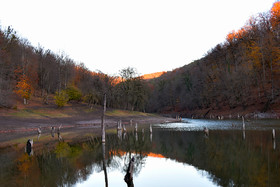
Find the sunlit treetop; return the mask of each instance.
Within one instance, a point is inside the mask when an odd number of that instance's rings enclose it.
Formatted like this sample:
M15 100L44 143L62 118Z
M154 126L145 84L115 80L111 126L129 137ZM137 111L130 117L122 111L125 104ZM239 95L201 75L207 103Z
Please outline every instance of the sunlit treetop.
M245 26L243 27L237 31L234 31L234 30L231 32L226 36L226 40L230 43L234 42L239 39L242 39L248 32L251 28L250 26Z
M279 26L280 22L280 2L278 2L280 1L276 2L273 4L273 8L272 6L270 13L271 11L271 21L272 27L274 27Z

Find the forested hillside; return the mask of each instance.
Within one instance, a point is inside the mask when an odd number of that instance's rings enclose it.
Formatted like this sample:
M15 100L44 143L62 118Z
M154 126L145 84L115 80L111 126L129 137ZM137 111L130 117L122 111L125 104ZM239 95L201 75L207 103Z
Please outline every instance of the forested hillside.
M146 76L138 76L135 69L130 67L120 70L118 77L113 77L100 72L93 72L89 70L81 63L77 63L64 54L56 54L41 47L34 47L25 39L19 37L11 27L4 29L0 27L0 108L16 108L19 101L25 104L33 97L40 97L43 104L49 104L49 98L53 99L58 107L62 107L68 102L86 102L90 107L101 104L106 93L108 107L151 112L161 112L178 113L186 115L199 114L202 118L221 111L225 114L253 112L265 112L270 111L280 113L280 39L280 2L275 2L270 11L250 18L245 26L239 30L230 32L226 37L225 41L207 52L204 57L180 68L167 72L152 74Z
M143 111L147 100L147 95L143 78L138 76L135 69L129 67L120 71L120 77L115 77L109 76L101 72L93 72L87 69L83 63L78 64L64 54L56 54L41 47L33 47L26 39L18 37L15 31L10 27L4 29L0 28L0 108L17 108L17 103L20 101L26 105L32 97L37 97L41 98L43 104L49 104L50 98L55 100L57 107L62 107L68 102L87 102L90 106L102 104L104 94L107 94L107 106L111 107Z
M200 113L205 115L212 110L227 112L229 114L236 109L241 111L264 112L279 109L280 100L279 96L280 92L280 2L276 2L270 11L251 18L248 20L246 25L237 31L233 31L226 36L226 41L218 45L212 49L202 58L190 64L167 73L152 81L153 89L148 106L149 111L154 112L179 112L187 115L191 115L192 111L205 110L207 113Z

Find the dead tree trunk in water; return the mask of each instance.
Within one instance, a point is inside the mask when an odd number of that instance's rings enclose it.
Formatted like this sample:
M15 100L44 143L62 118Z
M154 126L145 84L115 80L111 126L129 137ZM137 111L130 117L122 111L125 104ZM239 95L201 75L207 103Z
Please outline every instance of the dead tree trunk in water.
M106 105L106 94L104 94L104 103L103 107L104 105L102 116L101 122L102 136L102 143L105 143L105 126L104 122L105 124L105 119Z
M105 143L102 143L102 147L103 157L103 167L105 179L105 186L108 187L108 179L106 167L106 163L104 162L106 162L105 157Z

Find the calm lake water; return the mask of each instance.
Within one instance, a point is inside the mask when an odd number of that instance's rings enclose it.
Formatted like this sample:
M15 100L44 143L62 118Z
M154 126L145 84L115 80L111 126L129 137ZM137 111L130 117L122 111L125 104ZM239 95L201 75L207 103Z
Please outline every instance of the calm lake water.
M246 131L242 130L242 121L235 120L229 121L183 119L182 123L158 124L152 124L153 132L149 133L149 125L137 127L139 132L135 133L134 126L127 125L127 133L121 133L116 130L108 132L106 138L106 144L102 144L100 137L95 137L90 134L90 130L80 138L73 138L62 132L63 141L58 141L57 135L53 138L48 134L44 134L38 140L35 136L22 138L23 144L17 143L7 147L2 146L0 150L0 186L107 186L117 187L122 186L127 186L124 179L131 157L135 158L133 178L134 186L139 187L157 186L161 187L188 186L280 186L280 121L274 120L246 121ZM30 155L24 152L23 146L29 137L34 139L33 149ZM209 136L204 136L203 127L209 128ZM276 129L276 139L272 141L272 129Z

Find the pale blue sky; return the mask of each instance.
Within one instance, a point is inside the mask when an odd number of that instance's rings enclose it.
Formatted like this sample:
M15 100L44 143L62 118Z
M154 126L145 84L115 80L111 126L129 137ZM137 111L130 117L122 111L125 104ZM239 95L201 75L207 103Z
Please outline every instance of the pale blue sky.
M71 58L77 62L82 62L91 70L100 70L105 73L112 74L117 74L120 69L130 66L136 68L140 74L171 70L184 65L202 57L205 53L219 43L224 42L227 34L233 30L237 30L244 25L251 16L261 12L268 12L276 0L204 0L198 1L176 0L65 0L50 0L46 1L34 0L0 0L0 22L2 28L10 25L17 31L19 35L29 40L34 47L40 45L57 53L63 51Z

